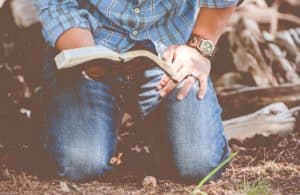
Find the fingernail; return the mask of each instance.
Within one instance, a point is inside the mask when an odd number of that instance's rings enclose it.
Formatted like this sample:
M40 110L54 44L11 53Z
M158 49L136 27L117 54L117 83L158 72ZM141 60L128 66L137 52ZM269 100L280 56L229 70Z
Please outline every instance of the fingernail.
M157 85L157 90L161 90L162 88L160 84L158 87Z
M199 101L200 100L203 100L203 96L198 96Z
M160 96L163 97L166 95L166 92L164 91L160 93Z
M178 95L177 98L178 100L182 100L183 99L183 95Z

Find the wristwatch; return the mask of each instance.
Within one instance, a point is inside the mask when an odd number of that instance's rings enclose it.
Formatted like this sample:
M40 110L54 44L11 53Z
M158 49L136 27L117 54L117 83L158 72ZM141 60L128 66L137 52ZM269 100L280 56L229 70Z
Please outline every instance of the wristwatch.
M212 58L214 53L215 53L215 49L216 47L212 40L205 39L198 35L192 34L189 40L188 41L187 45L191 47L195 48L205 57L209 59L211 59Z

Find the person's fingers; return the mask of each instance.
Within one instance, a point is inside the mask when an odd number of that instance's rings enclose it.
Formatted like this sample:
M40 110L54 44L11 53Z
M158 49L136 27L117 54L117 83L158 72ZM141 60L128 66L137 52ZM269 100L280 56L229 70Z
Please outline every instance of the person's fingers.
M208 81L207 76L202 75L200 76L199 77L199 81L200 83L198 95L198 97L201 101L204 97L207 89L207 85Z
M157 84L157 89L160 90L165 86L170 79L166 74L164 75L163 76L158 85Z
M177 66L179 67L175 73L176 74L172 77L179 82L183 80L188 74L190 71L188 68L188 66L184 66L180 65L182 66Z
M195 82L195 78L194 78L190 76L185 79L183 87L181 88L177 95L177 99L180 100L184 99L187 95L191 88Z
M172 64L175 57L176 50L177 46L175 45L173 45L169 47L168 48L163 55L164 61L165 59L168 63ZM160 90L163 88L170 79L167 75L164 75L157 86L157 89Z
M164 75L163 78L162 78L157 86L157 89L160 90L171 80L167 75ZM172 64L172 68L176 74L182 67L182 64L175 60ZM175 80L180 81L182 80L178 80L177 76L176 78L174 77Z
M178 84L179 83L174 83L173 80L170 79L162 89L160 95L162 97L163 97L169 94ZM179 82L183 80L187 74L187 70L185 68L181 68L175 75L174 78L179 81Z
M160 96L163 97L167 96L176 86L177 84L175 83L171 80L169 80L165 86L163 88L160 93Z

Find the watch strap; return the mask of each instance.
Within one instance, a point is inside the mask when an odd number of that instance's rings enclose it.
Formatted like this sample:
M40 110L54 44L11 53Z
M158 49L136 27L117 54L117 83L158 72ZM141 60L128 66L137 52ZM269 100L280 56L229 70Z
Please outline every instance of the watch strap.
M192 34L189 39L187 43L187 45L196 49L197 49L198 52L202 55L210 60L211 60L214 55L216 49L215 48L215 44L211 41L207 39L206 39L201 36L194 34ZM208 41L213 45L213 49L212 53L208 54L205 54L201 49L201 45L204 41Z

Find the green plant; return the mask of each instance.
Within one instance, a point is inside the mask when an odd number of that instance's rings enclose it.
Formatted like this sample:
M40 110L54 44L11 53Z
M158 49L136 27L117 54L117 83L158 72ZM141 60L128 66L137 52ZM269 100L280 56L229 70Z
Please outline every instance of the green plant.
M194 189L192 192L189 192L193 195L197 195L198 194L202 195L206 195L206 193L202 191L201 192L201 187L213 176L223 167L233 159L238 153L237 151L236 153L230 154L230 156L222 162L207 175L204 177Z
M256 182L254 183L246 183L241 186L240 186L238 190L247 195L269 195L269 184L265 182L259 182L261 183Z

